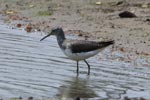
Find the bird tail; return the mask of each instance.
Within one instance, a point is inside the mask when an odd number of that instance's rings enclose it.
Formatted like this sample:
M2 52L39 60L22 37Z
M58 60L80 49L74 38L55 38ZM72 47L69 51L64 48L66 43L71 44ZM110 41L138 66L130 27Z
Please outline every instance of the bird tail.
M105 41L99 42L99 46L102 48L106 47L110 45L114 44L114 40L110 40L112 41Z

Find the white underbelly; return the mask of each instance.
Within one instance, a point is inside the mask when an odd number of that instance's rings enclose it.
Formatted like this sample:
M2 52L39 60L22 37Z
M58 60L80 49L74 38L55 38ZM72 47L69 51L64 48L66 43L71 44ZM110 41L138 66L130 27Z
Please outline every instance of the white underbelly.
M73 53L68 49L64 50L66 51L62 50L66 56L68 56L70 59L75 60L77 61L86 59L95 55L99 53L102 49L100 49L88 52L74 53Z

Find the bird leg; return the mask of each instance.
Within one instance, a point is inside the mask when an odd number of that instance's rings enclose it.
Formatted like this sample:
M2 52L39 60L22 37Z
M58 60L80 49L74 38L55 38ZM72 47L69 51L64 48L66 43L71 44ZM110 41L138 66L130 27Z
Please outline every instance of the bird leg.
M86 60L83 61L87 64L88 68L88 76L90 73L90 66Z
M79 71L78 61L77 62L77 75Z

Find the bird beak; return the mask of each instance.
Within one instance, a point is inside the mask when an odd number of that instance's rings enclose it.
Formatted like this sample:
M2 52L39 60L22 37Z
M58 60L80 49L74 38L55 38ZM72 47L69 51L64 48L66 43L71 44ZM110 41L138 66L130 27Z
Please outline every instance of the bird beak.
M50 32L49 34L43 37L40 41L41 41L50 36L51 34Z

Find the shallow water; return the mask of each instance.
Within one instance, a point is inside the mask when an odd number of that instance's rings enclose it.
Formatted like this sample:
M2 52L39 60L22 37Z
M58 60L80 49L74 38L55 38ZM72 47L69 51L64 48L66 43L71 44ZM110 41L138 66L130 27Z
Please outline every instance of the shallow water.
M150 68L146 67L137 67L129 66L125 63L122 63L110 61L97 61L96 57L90 58L88 61L91 66L91 73L89 77L87 74L87 67L84 62L80 62L80 73L78 77L76 75L76 62L70 60L62 53L57 44L55 37L50 37L41 42L39 40L44 36L39 33L33 33L27 34L25 31L17 29L18 30L12 29L5 25L0 25L0 98L6 98L19 97L19 96L27 98L27 97L32 96L36 98L60 98L65 100L67 98L74 98L78 97L85 98L117 98L117 99L125 97L123 96L136 97L141 97L150 98Z

